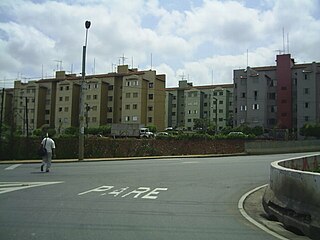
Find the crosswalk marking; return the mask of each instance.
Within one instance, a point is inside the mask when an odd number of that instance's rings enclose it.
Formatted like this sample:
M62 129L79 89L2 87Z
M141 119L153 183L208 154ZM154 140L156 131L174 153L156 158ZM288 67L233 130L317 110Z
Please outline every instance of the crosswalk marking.
M13 191L25 189L35 187L48 185L62 183L64 182L0 182L0 194L11 192Z
M6 170L13 170L18 167L22 165L23 164L15 164L10 166L6 168L4 169Z

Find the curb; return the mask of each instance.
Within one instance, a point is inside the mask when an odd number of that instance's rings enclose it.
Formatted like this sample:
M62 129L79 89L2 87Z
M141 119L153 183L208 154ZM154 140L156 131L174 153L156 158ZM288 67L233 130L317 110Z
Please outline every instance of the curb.
M160 159L164 159L171 158L169 159L178 158L200 158L219 157L240 156L244 156L248 154L246 153L235 153L233 154L217 154L195 155L183 155L161 156L157 156L135 157L130 157L108 158L92 158L80 160L76 159L54 159L53 158L52 163L61 163L90 162L111 161L119 161L140 160L145 160ZM0 160L0 164L31 164L40 163L43 161L39 159L32 159L30 160Z
M256 220L249 216L249 214L245 211L244 207L244 203L247 198L252 194L261 189L269 185L267 184L260 186L244 194L240 199L238 203L238 209L244 218L257 227L269 234L279 239L284 240L291 240L287 238L286 238L271 230L264 225L256 221Z

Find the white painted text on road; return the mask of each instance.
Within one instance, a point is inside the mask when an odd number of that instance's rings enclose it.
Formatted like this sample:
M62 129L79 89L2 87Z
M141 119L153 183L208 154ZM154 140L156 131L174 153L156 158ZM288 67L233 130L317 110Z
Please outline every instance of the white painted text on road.
M91 193L92 194L99 194L102 196L108 195L112 195L115 197L119 197L123 198L128 197L146 199L150 199L152 200L157 199L161 191L166 191L169 189L167 188L159 188L141 187L135 188L133 189L129 187L123 187L117 188L113 186L104 185L99 187L82 192L77 195L82 195Z

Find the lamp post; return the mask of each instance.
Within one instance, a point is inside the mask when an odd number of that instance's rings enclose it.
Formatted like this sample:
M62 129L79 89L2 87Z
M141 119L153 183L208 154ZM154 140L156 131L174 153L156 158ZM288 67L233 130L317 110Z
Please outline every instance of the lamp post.
M82 65L82 76L80 92L80 99L79 103L80 107L79 128L79 150L78 159L79 161L84 159L84 111L84 94L85 74L86 54L88 30L90 27L91 23L90 21L86 21L85 24L86 31L85 38L85 45L83 46Z

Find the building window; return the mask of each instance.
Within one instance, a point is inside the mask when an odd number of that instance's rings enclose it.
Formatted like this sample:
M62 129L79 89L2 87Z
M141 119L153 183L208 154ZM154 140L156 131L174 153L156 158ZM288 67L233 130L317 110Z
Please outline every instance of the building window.
M45 110L45 114L50 114L50 110Z
M93 99L95 100L99 97L97 95L93 95Z
M113 90L113 85L109 85L108 88L108 90Z
M94 111L97 111L97 106L93 106L90 108Z
M60 91L63 91L63 86L60 86Z
M223 109L219 109L219 113L223 113Z
M133 116L132 119L132 121L137 121L138 119L138 117L137 116Z
M223 100L221 100L220 99L219 104L223 104Z
M61 97L59 97L59 101L63 101L63 98Z
M133 93L133 98L137 98L138 97L138 93L136 92Z
M154 87L154 83L152 82L149 83L149 88L153 88Z
M220 91L219 94L221 97L223 95L223 91Z
M154 98L153 94L149 94L148 96L149 100L153 100L153 96Z
M59 112L62 112L62 107L59 107Z
M130 121L130 117L128 116L126 116L125 119L126 122Z
M192 122L192 119L189 119L186 121L191 122Z
M93 123L97 122L97 118L96 117L92 117L92 121Z
M308 79L308 75L306 73L304 76L305 81L306 80Z
M259 104L253 104L252 109L254 110L258 110L259 108Z
M152 123L152 117L148 117L148 123Z
M112 123L112 118L107 118L107 123Z
M66 90L69 90L69 86L66 86Z
M305 122L308 122L309 120L309 116L305 116L304 118Z
M130 110L130 105L125 105L125 109L128 110Z
M153 111L153 106L148 106L148 111Z
M309 102L305 102L305 108L309 108Z
M86 98L87 100L91 100L91 95L87 95Z
M247 110L247 106L245 105L241 105L240 108L241 111L246 111Z
M108 112L112 112L113 108L112 110L112 107L108 107L107 110Z
M108 101L113 101L113 96L109 96L108 99Z
M133 109L137 109L138 107L138 105L137 104L133 104Z
M254 91L254 100L257 100L258 95L258 91Z
M309 94L309 88L304 88L304 92L305 94Z
M242 98L246 98L246 93L244 92L241 94Z
M126 93L126 98L130 98L131 97L131 93Z

